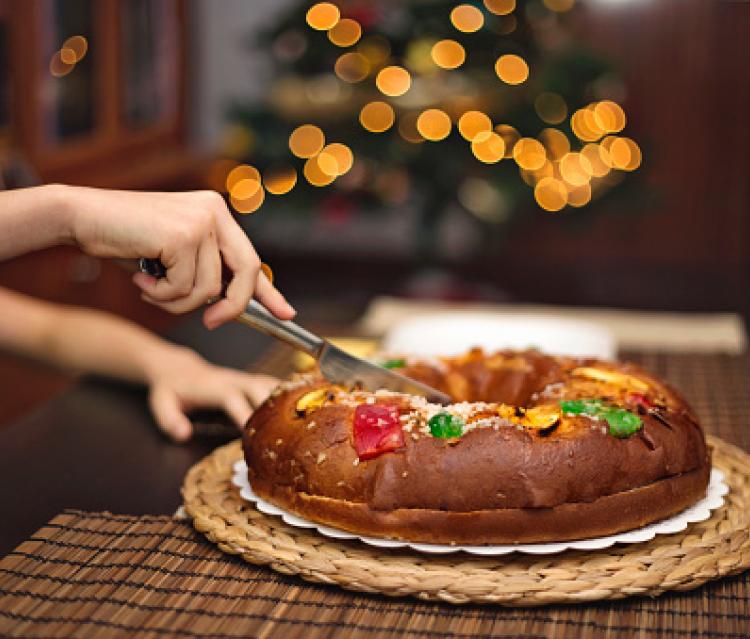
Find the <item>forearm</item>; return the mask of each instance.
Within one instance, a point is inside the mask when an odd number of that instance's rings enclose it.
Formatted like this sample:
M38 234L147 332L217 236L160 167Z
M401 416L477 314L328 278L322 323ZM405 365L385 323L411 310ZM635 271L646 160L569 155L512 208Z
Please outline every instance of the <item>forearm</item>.
M0 321L0 345L8 350L67 369L104 375L135 382L148 383L159 371L160 363L167 359L172 360L176 357L195 358L195 354L168 343L131 322L98 311L58 306L6 291L0 291L0 301L3 311Z
M74 243L72 219L73 211L72 196L73 188L60 185L46 185L37 187L5 191L0 191L0 260L8 259L27 252L56 245Z

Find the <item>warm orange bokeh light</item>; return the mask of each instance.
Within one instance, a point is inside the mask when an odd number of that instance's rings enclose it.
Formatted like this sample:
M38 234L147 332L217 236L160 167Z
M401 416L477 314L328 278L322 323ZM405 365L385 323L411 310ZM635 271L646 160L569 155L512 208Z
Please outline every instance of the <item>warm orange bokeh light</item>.
M438 109L427 109L418 116L416 123L416 127L421 136L430 141L439 141L447 137L450 133L452 125L450 118L446 113Z
M65 40L62 49L70 50L74 56L72 63L76 63L83 59L88 50L88 43L86 37L79 35L75 35Z
M328 185L335 179L335 175L330 175L324 172L318 162L318 156L307 159L305 163L303 171L305 177L310 184L317 187L322 187Z
M505 144L502 137L496 133L491 131L484 131L474 137L471 144L471 150L475 157L482 162L487 163L496 163L503 159L505 152Z
M492 13L499 15L507 15L516 9L516 0L484 0L485 7Z
M515 160L521 168L532 171L539 169L544 165L547 159L545 148L540 142L532 138L521 138L515 145L513 151L513 156Z
M559 165L560 173L565 182L576 187L589 183L593 173L593 169L588 159L580 153L574 152L566 154L560 161Z
M321 2L314 5L307 11L306 20L309 26L316 30L325 31L334 27L339 20L341 14L337 6L329 2Z
M466 140L471 141L479 134L484 132L488 132L492 130L492 122L487 115L479 111L467 111L458 119L458 128L460 133Z
M251 196L244 198L237 197L230 192L230 203L238 213L245 214L253 213L259 209L263 203L265 198L265 191L258 181L257 186ZM242 195L253 190L251 187L246 191L244 189L239 189L239 194ZM254 182L254 180L241 180L238 185L248 182Z
M611 169L611 160L609 156L609 152L603 147L597 144L589 143L582 148L581 153L590 163L593 177L603 177L609 173Z
M570 143L567 137L560 130L552 128L545 128L539 133L539 138L547 151L548 157L554 161L558 161L570 151Z
M227 191L231 193L235 187L235 185L241 181L248 180L253 180L260 183L261 179L259 171L253 166L242 164L243 165L238 165L231 169L227 175L225 183L226 192Z
M510 125L504 124L500 124L495 127L495 131L502 137L505 143L505 158L513 158L513 151L516 144L521 137L518 131Z
M342 19L329 30L327 36L332 43L340 47L348 47L353 45L360 40L362 29L358 22L352 19Z
M62 59L60 51L57 51L52 57L49 64L49 70L51 75L55 77L63 77L72 71L75 65L66 63Z
M418 113L410 112L401 116L398 121L398 131L402 138L411 143L422 143L425 141L417 129L416 125Z
M584 206L590 202L592 197L592 191L590 183L579 186L567 186L567 196L568 204L577 208Z
M354 157L350 148L344 144L340 143L333 143L324 147L318 157L318 164L322 171L328 175L338 176L347 173L351 168L354 161Z
M289 147L292 153L298 157L303 158L309 158L318 154L325 144L325 137L321 129L315 125L307 124L295 129L290 136L289 141Z
M609 136L606 140L607 144L602 143L609 153L610 160L613 167L619 169L626 171L634 171L640 166L642 159L640 148L632 139L624 137Z
M388 103L380 101L374 101L365 105L360 112L359 121L364 128L369 131L379 133L388 130L393 124L395 120L395 114L393 109Z
M600 127L596 120L593 107L590 105L587 107L576 111L572 116L570 121L573 132L580 140L587 142L592 142L596 141L604 135L605 131Z
M520 174L522 178L528 185L533 187L542 179L548 177L555 177L555 170L552 164L548 159L541 168L531 171L520 169Z
M515 85L523 83L529 77L529 68L526 62L519 56L512 54L506 54L499 57L495 65L495 70L499 78L508 84Z
M558 211L564 208L567 203L567 190L564 184L559 180L553 177L544 177L536 185L534 191L534 196L536 201L540 207L548 211Z
M460 66L464 63L466 56L463 46L454 40L448 39L444 39L434 44L431 50L431 58L436 65L444 69L454 69Z
M350 52L341 55L337 60L334 66L334 73L342 80L349 83L355 83L364 80L370 72L371 65L367 58L361 54L356 52Z
M567 106L563 98L557 94L548 92L543 92L538 95L534 102L535 109L540 118L545 122L549 124L558 124L564 121L567 116Z
M264 174L263 179L263 183L267 191L274 195L282 195L288 193L296 185L297 179L297 174L295 169L290 166L276 166L268 169Z
M468 4L462 4L454 8L451 12L450 19L455 28L460 31L469 33L478 31L484 25L484 17L481 11L477 8Z
M616 133L622 131L626 124L626 117L622 108L615 102L609 100L605 100L596 104L593 108L593 113L594 119L598 127L603 131L609 133Z
M411 76L407 70L398 66L389 66L382 69L376 77L376 87L384 94L393 97L402 95L408 91L411 85Z

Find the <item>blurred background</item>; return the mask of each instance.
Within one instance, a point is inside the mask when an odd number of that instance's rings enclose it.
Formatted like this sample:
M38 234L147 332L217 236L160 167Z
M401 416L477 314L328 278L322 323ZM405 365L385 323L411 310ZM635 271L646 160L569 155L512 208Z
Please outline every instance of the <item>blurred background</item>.
M305 2L287 0L0 0L0 165L3 189L48 182L134 189L210 189L221 190L305 324L348 324L360 317L375 298L625 308L657 311L750 313L750 75L750 3L738 0L486 0L463 3L431 0ZM124 315L162 333L177 320L142 303L123 269L61 247L0 264L0 284L54 301L90 305ZM69 383L70 377L3 355L0 375L18 388L0 415L0 422Z

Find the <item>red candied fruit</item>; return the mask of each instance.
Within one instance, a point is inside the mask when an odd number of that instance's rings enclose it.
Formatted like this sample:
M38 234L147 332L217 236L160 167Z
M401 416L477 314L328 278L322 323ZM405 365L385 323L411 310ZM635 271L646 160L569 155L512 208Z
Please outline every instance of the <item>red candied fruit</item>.
M356 407L354 417L354 445L360 460L372 459L383 453L392 451L404 446L404 435L399 417L400 415L398 407L394 405L376 404L361 404Z

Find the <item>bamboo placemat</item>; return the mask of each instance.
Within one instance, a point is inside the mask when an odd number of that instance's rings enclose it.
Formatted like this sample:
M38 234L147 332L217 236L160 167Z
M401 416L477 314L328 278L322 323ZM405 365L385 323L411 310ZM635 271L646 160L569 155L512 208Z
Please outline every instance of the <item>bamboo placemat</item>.
M37 637L210 637L214 638L267 637L315 639L321 637L505 638L518 637L575 639L626 638L656 639L665 637L746 638L750 627L750 573L713 582L689 593L667 594L656 599L638 598L596 604L525 609L470 605L458 606L352 593L336 588L309 584L262 567L252 566L218 550L184 522L165 517L138 517L67 511L51 521L0 562L0 636Z

